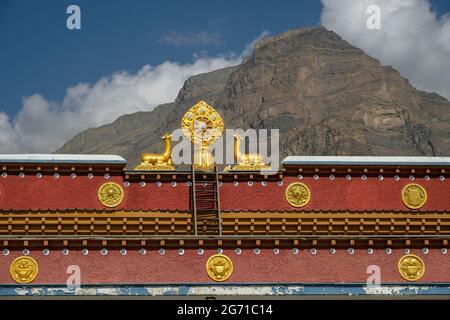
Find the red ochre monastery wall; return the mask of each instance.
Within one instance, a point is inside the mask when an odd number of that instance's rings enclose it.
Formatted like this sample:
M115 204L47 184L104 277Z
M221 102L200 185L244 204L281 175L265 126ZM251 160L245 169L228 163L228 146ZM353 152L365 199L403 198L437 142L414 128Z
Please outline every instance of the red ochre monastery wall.
M277 181L267 181L267 187L256 181L250 187L245 180L234 186L232 182L224 182L220 189L221 211L282 211L341 210L357 211L368 210L409 210L403 205L400 194L403 187L410 183L418 183L426 189L429 198L420 211L442 211L450 209L450 179L442 181L438 177L428 180L418 177L413 181L404 176L398 181L386 175L381 181L375 176L370 176L364 181L360 176L354 175L350 181L338 176L333 181L327 176L320 176L317 180L310 176L302 178L288 176L283 178L281 187ZM0 201L2 210L56 210L79 209L118 210L174 210L185 211L189 210L190 189L185 182L179 182L175 187L169 182L164 182L158 187L155 182L147 182L143 188L138 182L132 182L125 188L123 176L112 176L107 180L102 176L95 176L90 179L86 176L79 175L74 179L67 175L62 175L56 179L50 175L45 175L39 179L33 175L28 175L22 178L17 175L10 175L0 178ZM125 193L124 201L117 207L110 209L100 205L97 193L100 186L109 180L122 185ZM284 193L288 185L293 182L304 182L311 191L311 201L307 206L300 208L293 208L286 201Z

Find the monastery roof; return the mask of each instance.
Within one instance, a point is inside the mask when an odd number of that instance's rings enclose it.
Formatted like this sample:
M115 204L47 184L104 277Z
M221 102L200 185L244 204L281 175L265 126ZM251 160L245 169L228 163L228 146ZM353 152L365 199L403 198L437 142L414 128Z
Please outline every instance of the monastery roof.
M116 155L100 155L68 154L0 154L0 163L38 163L61 164L67 163L70 164L125 164L128 162L123 158Z

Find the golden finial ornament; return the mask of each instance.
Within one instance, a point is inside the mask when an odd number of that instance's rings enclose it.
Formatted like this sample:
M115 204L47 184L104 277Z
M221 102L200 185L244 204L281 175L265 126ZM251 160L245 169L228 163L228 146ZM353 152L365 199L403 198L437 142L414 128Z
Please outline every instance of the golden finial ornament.
M119 206L122 202L124 197L124 192L121 186L118 184L114 182L108 182L106 183L105 183L99 188L98 193L98 198L101 204L105 206L110 208Z
M303 183L297 182L293 182L295 183L292 183L286 188L285 193L285 197L287 202L292 206L298 208L306 206L310 201L311 199L311 193L308 187Z
M218 138L221 137L224 129L224 123L218 112L214 108L203 101L200 101L190 108L184 115L181 120L181 128L184 135L193 143L196 148L194 155L194 168L202 170L208 170L214 168L215 164L214 158L210 150L209 146L215 143Z
M31 283L37 276L39 270L37 262L32 257L22 256L17 258L11 263L10 268L10 274L13 280L18 283L23 284Z
M398 262L398 270L400 274L405 280L412 281L416 281L420 279L424 275L425 271L425 265L422 259L416 255L408 254L400 258Z
M427 193L426 191L421 185L417 184L408 184L402 189L401 196L402 201L405 206L410 209L419 209L424 206L427 200Z
M145 153L141 155L141 163L135 167L135 170L144 170L163 171L167 171L176 170L172 163L172 155L171 142L172 134L166 134L161 138L165 143L165 149L163 153L159 154Z
M232 275L233 271L233 264L230 258L223 254L217 254L210 257L207 261L206 266L206 270L209 277L213 280L217 282L222 282L227 280Z

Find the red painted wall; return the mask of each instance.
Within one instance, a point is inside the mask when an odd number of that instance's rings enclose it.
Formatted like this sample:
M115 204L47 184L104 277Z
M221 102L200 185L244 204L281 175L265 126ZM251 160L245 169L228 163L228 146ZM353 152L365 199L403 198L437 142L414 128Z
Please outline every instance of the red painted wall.
M236 187L231 184L225 184L221 189L221 210L234 210L238 211L253 210L284 210L293 211L326 210L409 210L403 204L401 198L401 190L408 183L418 183L426 189L428 196L428 202L419 210L423 211L438 210L448 210L450 206L450 179L440 181L437 177L426 182L423 178L419 178L414 181L404 178L397 181L390 177L386 177L381 181L376 177L370 177L366 180L361 180L359 176L353 176L350 182L343 177L337 177L334 181L325 176L315 180L311 177L305 177L301 180L296 177L285 177L282 187L275 182L270 182L265 188L260 183L256 183L250 188L246 182L240 182ZM289 184L295 182L301 182L307 185L311 192L311 200L307 206L300 208L293 208L285 201L285 191Z
M162 184L159 188L153 183L147 183L145 187L141 187L138 183L133 183L128 187L124 187L122 176L113 176L107 180L102 176L94 176L91 180L86 176L77 176L74 180L69 176L60 176L57 180L50 176L43 176L40 180L34 176L28 176L22 177L9 175L5 178L0 177L0 209L5 210L9 209L18 210L37 210L58 209L65 210L75 208L79 209L136 210L142 209L147 210L189 210L189 187L184 183L179 183L176 187L172 187L170 183ZM98 190L102 184L109 181L116 182L122 186L125 195L122 204L115 208L109 209L101 205L98 199Z
M0 209L5 210L11 209L15 210L80 209L98 209L115 210L119 209L136 210L189 210L189 187L184 183L179 183L174 187L169 183L163 183L159 188L153 183L147 183L145 187L141 187L138 183L133 183L128 187L123 186L122 176L114 176L107 180L101 176L96 176L89 180L86 176L77 176L74 180L69 176L61 175L57 180L50 176L43 176L40 180L33 175L22 178L16 175L9 175L5 177L0 177ZM357 176L353 176L352 180L348 181L343 177L337 177L334 181L325 176L315 181L312 177L306 177L300 180L296 177L286 177L283 181L283 185L279 186L276 182L269 182L267 186L263 187L260 182L255 182L251 187L245 182L240 182L237 187L225 182L221 189L221 209L238 211L255 210L268 211L283 210L291 211L318 210L409 210L402 203L400 194L403 187L410 182L406 177L396 181L391 177L386 177L382 182L376 177L370 177L364 181ZM423 186L428 194L428 202L419 210L423 211L438 210L448 210L450 206L450 179L441 182L437 177L427 181L422 178L417 178L414 182ZM113 209L104 208L98 200L97 193L100 186L107 181L115 181L122 185L125 193L125 198L121 205ZM308 205L299 209L291 207L285 200L285 190L289 184L297 181L305 183L311 191L312 199Z
M213 281L207 276L205 267L207 259L217 252L207 249L201 257L195 250L188 250L181 256L174 250L169 250L161 257L157 251L148 251L144 257L136 250L131 250L123 257L117 250L111 251L103 257L98 250L91 250L87 256L83 256L80 251L70 251L69 255L64 257L59 250L50 252L46 257L39 251L31 251L30 256L38 262L39 272L33 284L65 284L69 275L66 271L68 266L75 265L80 267L82 284L135 284L158 283L212 283ZM399 249L394 249L391 255L387 255L383 250L377 250L370 256L365 249L357 249L352 256L345 250L339 250L333 255L326 250L318 250L317 255L312 255L309 250L302 250L295 256L290 249L282 249L277 256L269 249L262 249L260 255L255 255L253 250L244 250L240 256L230 249L223 252L230 257L234 266L234 272L227 282L236 283L297 283L301 282L312 283L316 282L335 283L345 282L350 283L366 283L368 276L367 267L374 264L381 268L381 283L410 283L400 276L397 269L398 260L404 253ZM426 255L414 248L411 253L420 256L425 264L425 275L417 282L450 282L450 253L442 254L439 250L433 249ZM0 284L13 284L9 271L10 263L22 252L12 252L7 256L0 256Z

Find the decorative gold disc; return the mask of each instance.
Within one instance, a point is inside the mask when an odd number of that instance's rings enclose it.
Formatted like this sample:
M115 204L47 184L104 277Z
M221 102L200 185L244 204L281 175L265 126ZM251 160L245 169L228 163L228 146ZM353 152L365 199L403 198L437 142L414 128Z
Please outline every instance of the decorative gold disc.
M221 136L224 129L224 123L218 112L204 101L200 101L193 106L186 112L181 121L181 126L183 134L190 139L192 143L206 146L214 143L217 138Z
M398 262L398 270L400 274L405 280L412 281L416 281L420 279L424 275L425 271L425 265L422 259L418 256L411 254L402 256Z
M36 277L38 273L38 264L32 257L22 256L17 258L11 263L10 268L10 274L12 278L15 282L23 284L33 282Z
M403 204L407 207L411 209L418 209L420 208L426 203L427 199L427 193L425 189L420 185L416 184L407 184L402 190L401 196Z
M311 194L309 188L303 183L298 182L294 182L289 185L286 189L285 194L286 199L289 204L294 207L303 207L307 205L310 201L311 199Z
M99 188L98 193L98 197L101 204L107 207L114 207L118 206L122 202L124 197L124 193L122 187L118 184L114 182L108 182L106 183L105 183Z
M232 275L233 271L233 265L231 260L228 256L221 254L217 254L210 257L207 261L206 266L206 270L209 277L213 280L219 282L225 281Z

